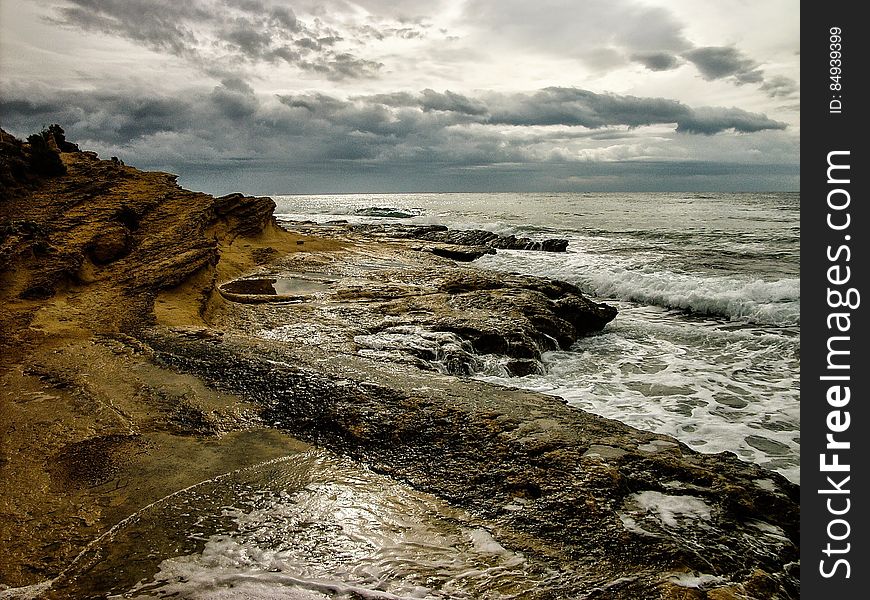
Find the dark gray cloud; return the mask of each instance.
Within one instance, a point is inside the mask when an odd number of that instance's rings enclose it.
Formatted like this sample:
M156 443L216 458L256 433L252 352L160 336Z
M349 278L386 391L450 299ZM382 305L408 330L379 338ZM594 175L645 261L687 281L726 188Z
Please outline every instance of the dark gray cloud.
M678 130L693 133L714 134L733 129L739 132L750 132L768 129L785 129L785 124L770 119L764 115L750 113L736 108L712 108L694 109L674 100L603 94L572 88L548 88L532 94L518 94L496 99L490 122L514 125L569 125L593 128L624 125L630 127L675 123Z
M386 106L420 110L424 112L439 111L451 114L445 120L451 124L472 123L526 127L533 126L580 126L593 129L615 126L637 127L661 124L676 124L678 132L713 134L731 130L746 133L770 129L784 129L786 124L770 119L763 114L750 113L737 108L712 108L694 109L675 100L602 94L575 88L550 87L533 93L505 94L487 94L480 98L471 98L448 91L441 93L428 89L418 94L404 92L356 97L357 101L366 104L376 103ZM286 96L282 101L289 102L298 101Z
M236 85L234 81L224 81L221 86L216 87L211 94L211 100L220 113L230 119L237 120L241 120L256 114L259 107L259 101L251 89Z
M766 80L761 86L761 90L765 92L772 98L785 97L789 97L797 93L799 89L798 84L793 80L789 78L781 76L775 76Z
M667 52L645 52L632 54L630 58L634 61L644 65L648 69L654 71L665 71L674 69L680 66L681 62L677 56Z
M81 28L87 31L97 31L126 38L155 50L169 52L181 56L189 54L189 50L197 43L197 37L188 25L203 21L208 22L213 18L204 4L195 0L188 2L174 2L166 0L69 0L70 6L57 7L57 20L61 23Z
M797 89L794 80L779 76L766 78L760 64L732 46L708 46L706 47L696 47L678 54L664 51L636 53L631 56L632 60L641 64L653 71L663 71L678 68L685 60L693 64L699 71L703 79L708 81L727 80L737 85L760 84L760 89L772 97L789 95Z
M417 107L427 112L432 111L443 111L473 115L484 115L488 113L488 109L485 103L478 99L474 99L448 90L442 93L429 89L425 89L419 94L414 94L403 92L388 94L381 94L357 98L369 102L373 102L394 107Z
M681 132L711 135L727 129L731 129L743 133L749 133L772 129L785 129L785 124L772 121L764 115L756 113L751 113L735 108L699 108L694 110L687 116L679 121L677 131Z
M600 94L574 88L548 88L532 93L498 94L470 97L448 91L359 96L346 100L319 93L279 96L277 104L255 94L249 85L240 79L226 79L210 90L192 90L172 97L134 92L89 92L11 88L0 102L0 112L3 122L19 131L56 121L70 128L71 137L122 146L144 137L169 133L199 136L203 132L229 136L225 149L237 147L246 153L244 139L274 143L288 135L315 136L322 148L335 144L364 146L368 157L376 146L384 149L384 160L392 160L403 153L417 155L435 148L439 156L476 152L491 143L506 157L516 159L532 146L584 137L602 139L631 137L627 129L650 125L670 125L680 133L712 135L730 130L743 133L782 129L786 126L763 115L734 108L693 108L673 100ZM310 139L302 139L299 147L317 153ZM518 134L508 139L497 129L509 127ZM554 127L553 131L534 128Z
M494 108L490 119L492 123L515 125L566 125L599 128L607 126L624 125L631 127L667 123L677 123L691 113L691 109L677 101L660 98L643 98L596 93L581 89L552 87L531 94L518 94L493 98Z
M663 71L677 68L687 61L693 64L706 81L727 80L737 85L760 84L759 88L769 96L774 98L791 96L797 92L798 86L794 80L781 76L766 77L759 63L751 59L732 46L709 46L693 48L678 55L667 52L658 52L636 53L631 56L632 60L641 64L653 71Z
M367 78L376 76L382 64L335 48L335 44L343 39L338 32L317 19L307 23L300 21L290 7L271 0L93 0L67 0L68 5L57 7L54 22L88 31L95 31L127 39L155 51L167 53L190 60L207 71L214 69L212 63L246 64L286 62L300 68L325 75L328 79Z
M481 115L486 114L487 110L485 103L480 100L454 93L448 90L443 93L440 93L430 89L427 89L422 92L420 99L420 107L425 111L446 111L457 112L470 115Z
M531 93L466 95L431 90L342 98L316 93L272 97L256 95L244 80L227 78L211 89L193 89L171 97L131 92L96 92L10 87L0 101L0 120L4 127L22 136L54 121L63 125L70 139L108 155L116 155L133 165L183 173L210 173L227 181L233 172L236 181L247 182L252 168L262 174L246 190L251 192L318 191L310 188L262 188L270 181L290 186L291 173L326 186L329 173L351 187L348 177L368 177L385 191L413 173L421 177L419 189L444 189L463 180L470 187L479 173L526 172L525 186L574 186L570 179L545 179L580 169L602 173L610 168L588 166L606 161L629 165L663 156L660 143L649 143L641 125L669 126L671 142L733 130L744 133L782 130L784 125L761 115L734 108L693 108L672 100L598 94L573 88L549 88ZM514 185L518 181L508 176L499 185ZM691 142L692 152L709 144ZM441 188L433 187L436 174L442 179ZM204 186L213 192L227 189Z
M744 55L733 46L710 46L706 47L699 47L684 53L683 56L697 67L704 79L711 80L730 78L736 83L740 84L753 83L760 83L765 79L758 63Z
M218 32L220 36L229 46L233 46L245 56L255 58L262 58L266 57L272 48L272 37L268 32L256 29L250 21L239 19L229 27Z
M326 58L322 58L316 61L304 60L298 64L304 68L321 74L332 80L339 80L347 78L356 78L374 77L383 64L379 62L362 59L345 52L340 53L330 53Z

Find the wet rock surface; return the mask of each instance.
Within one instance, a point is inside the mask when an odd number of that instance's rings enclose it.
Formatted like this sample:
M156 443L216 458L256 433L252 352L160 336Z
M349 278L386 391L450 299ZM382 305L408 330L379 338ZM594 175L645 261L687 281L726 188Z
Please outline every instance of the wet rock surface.
M396 364L387 369L364 357L330 353L325 363L295 345L228 334L216 345L151 330L146 337L163 365L198 376L224 391L241 394L266 407L264 418L273 425L305 440L355 458L383 473L450 501L482 518L502 544L549 562L554 569L571 572L572 589L562 590L571 597L627 598L680 597L678 584L669 597L671 580L687 573L708 573L738 598L753 577L762 577L769 582L769 593L747 597L797 598L798 488L783 478L727 454L701 455L666 437L645 432L568 407L558 399L461 378L423 372L410 364Z
M0 436L0 490L9 501L0 508L0 541L6 550L0 584L27 585L59 574L87 543L130 514L173 491L236 468L316 443L474 514L501 544L547 565L555 583L538 598L798 598L799 488L780 476L726 454L702 455L666 436L645 432L569 407L558 398L486 384L466 376L494 368L519 376L541 368L540 354L601 330L617 313L612 307L590 301L575 287L552 280L487 272L431 249L443 245L494 249L494 238L432 229L421 239L399 229L362 230L340 224L279 231L271 221L272 200L234 195L217 198L180 189L171 174L149 173L79 152L61 154L68 174L47 180L29 179L0 205L0 350ZM295 302L235 303L219 293L219 285L241 279L269 281L269 286L304 276L328 281ZM3 138L15 155L23 148Z
M553 252L564 252L568 244L567 240L559 238L535 240L525 237L517 237L513 235L502 235L494 232L482 230L449 230L446 226L434 225L389 225L353 225L353 230L371 234L375 233L395 238L409 238L462 246L488 247L495 249L529 250Z
M303 225L307 233L316 234L332 230L339 227L347 233L368 238L383 238L417 240L423 240L437 244L430 246L420 246L420 250L429 250L436 254L461 261L473 260L485 254L492 254L496 249L556 252L565 252L569 241L562 238L534 239L512 235L504 235L484 230L452 230L442 225L412 225L395 223L383 224L350 224L345 221L334 221L318 225L311 223L287 222L290 227L296 229ZM413 215L400 213L396 216L408 217Z
M479 370L470 365L488 355L512 359L539 361L543 351L568 348L580 337L600 330L617 315L615 307L591 301L571 284L537 277L494 273L418 252L401 244L383 243L329 256L299 255L280 260L264 270L264 276L249 281L271 281L279 279L329 279L331 284L309 294L307 307L230 307L215 316L223 322L237 322L250 334L271 329L279 338L287 323L307 324L320 330L307 332L313 338L342 336L340 342L318 346L335 352L358 346L387 360L401 359L402 354L437 362L444 353L451 354L450 362L465 363L448 372L465 375Z
M690 573L706 574L709 588L737 597L798 598L798 487L779 476L726 454L702 455L671 439L573 409L558 399L460 377L496 365L518 377L541 368L541 350L569 346L581 335L594 334L615 316L615 309L589 301L572 285L540 278L497 274L415 252L406 246L381 240L377 247L359 247L331 258L299 255L273 264L268 270L322 270L336 277L334 286L305 305L239 305L215 314L228 333L216 344L168 336L164 330L150 329L144 338L166 367L199 376L223 391L239 394L265 407L263 415L269 423L307 441L349 455L383 473L438 496L479 516L503 545L547 561L553 569L571 573L554 597L626 598L706 598L706 591L685 587Z

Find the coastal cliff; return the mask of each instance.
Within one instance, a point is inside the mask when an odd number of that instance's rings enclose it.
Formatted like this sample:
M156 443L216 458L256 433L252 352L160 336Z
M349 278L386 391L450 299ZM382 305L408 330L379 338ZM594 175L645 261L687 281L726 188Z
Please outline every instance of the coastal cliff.
M147 173L45 137L63 167L47 173L35 169L32 148L3 133L2 198L0 205L0 364L2 428L0 542L8 551L0 565L0 584L19 587L51 580L44 597L65 597L122 589L93 581L94 558L79 555L91 542L140 508L204 479L317 445L472 513L502 544L563 575L549 587L525 597L717 599L798 597L798 488L780 476L726 454L700 455L679 442L571 408L557 398L496 386L468 377L489 360L516 377L540 369L541 351L563 348L603 327L617 315L614 308L588 300L575 286L541 278L486 272L463 262L512 242L434 232L374 231L346 225L277 227L272 200L235 194L218 198L181 189L169 173ZM557 243L539 250L565 250Z

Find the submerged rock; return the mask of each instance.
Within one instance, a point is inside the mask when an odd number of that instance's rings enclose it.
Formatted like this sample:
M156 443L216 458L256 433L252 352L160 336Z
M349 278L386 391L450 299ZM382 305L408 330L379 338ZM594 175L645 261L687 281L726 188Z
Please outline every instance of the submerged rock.
M438 256L462 262L470 262L489 254L495 254L495 250L487 246L466 246L451 244L440 244L422 247L421 250L428 251Z
M539 240L511 235L504 235L484 230L452 230L442 225L371 224L356 224L347 227L349 231L370 236L384 236L399 239L413 239L424 240L455 247L464 246L476 248L527 250L553 252L565 252L569 241L561 238L554 238ZM343 221L334 221L324 225L332 225L343 223Z

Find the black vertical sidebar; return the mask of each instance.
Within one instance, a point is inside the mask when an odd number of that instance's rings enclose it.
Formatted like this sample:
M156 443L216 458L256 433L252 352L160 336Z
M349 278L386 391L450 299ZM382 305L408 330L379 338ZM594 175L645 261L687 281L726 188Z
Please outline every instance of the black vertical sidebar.
M867 515L870 510L870 418L868 386L870 379L870 332L867 325L870 308L870 290L867 286L870 258L866 249L870 234L868 138L870 132L864 114L869 108L866 76L870 63L868 22L859 15L860 2L804 2L801 7L801 499L801 592L804 599L835 598L842 600L866 598L870 567L870 531L867 526Z

